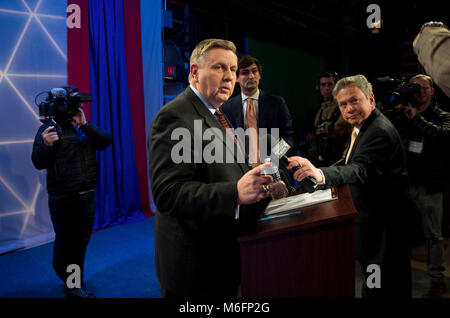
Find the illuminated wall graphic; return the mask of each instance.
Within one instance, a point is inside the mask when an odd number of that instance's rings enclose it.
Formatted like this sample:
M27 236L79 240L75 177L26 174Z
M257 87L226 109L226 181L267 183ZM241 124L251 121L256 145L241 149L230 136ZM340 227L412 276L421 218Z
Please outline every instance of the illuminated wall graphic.
M39 126L38 109L34 101L36 95L45 90L67 84L67 54L66 1L56 0L0 0L0 38L2 42L0 46L0 107L1 111L0 122L0 253L37 245L50 241L54 236L48 212L45 171L38 171L32 166L31 157L33 140Z

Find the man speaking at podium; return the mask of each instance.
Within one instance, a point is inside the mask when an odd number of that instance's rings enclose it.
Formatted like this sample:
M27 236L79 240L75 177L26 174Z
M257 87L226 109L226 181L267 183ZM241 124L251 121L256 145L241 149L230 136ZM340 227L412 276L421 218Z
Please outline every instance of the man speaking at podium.
M231 42L219 39L208 39L199 43L192 53L190 60L190 86L180 95L162 108L154 120L149 133L149 169L152 192L157 209L154 222L155 226L155 250L156 272L161 284L162 296L177 299L189 297L236 297L240 280L240 269L239 246L236 238L240 229L248 223L254 223L267 206L269 195L265 186L271 182L271 177L261 175L261 168L269 164L259 166L249 171L235 137L230 129L230 124L219 108L232 94L236 80L237 59L235 45ZM222 162L215 161L197 160L197 155L204 155L208 148L210 142L201 138L209 132L213 133L223 152ZM186 139L189 146L183 154L188 159L180 161L174 158L174 150L179 142L174 136L177 132L190 134Z
M365 278L362 290L362 297L411 297L410 238L409 214L411 203L409 195L408 184L404 153L401 140L395 128L387 118L376 108L372 86L362 74L344 78L337 82L333 92L344 120L353 126L352 138L345 157L344 164L328 167L316 168L307 159L299 157L289 157L290 163L288 167L301 166L294 174L294 178L299 181L308 176L314 177L319 183L328 187L348 184L357 213L355 224L355 252ZM379 268L380 284L368 283L374 268Z

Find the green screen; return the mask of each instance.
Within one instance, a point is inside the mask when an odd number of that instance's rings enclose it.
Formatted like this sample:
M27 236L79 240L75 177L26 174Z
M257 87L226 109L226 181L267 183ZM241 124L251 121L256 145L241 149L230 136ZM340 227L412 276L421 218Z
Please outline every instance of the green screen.
M247 38L247 47L248 55L255 57L262 63L262 78L259 87L268 93L278 95L284 97L290 111L293 121L293 126L297 144L303 127L305 114L312 108L317 107L319 102L319 96L315 89L316 85L317 77L325 68L325 61L321 58L272 44Z

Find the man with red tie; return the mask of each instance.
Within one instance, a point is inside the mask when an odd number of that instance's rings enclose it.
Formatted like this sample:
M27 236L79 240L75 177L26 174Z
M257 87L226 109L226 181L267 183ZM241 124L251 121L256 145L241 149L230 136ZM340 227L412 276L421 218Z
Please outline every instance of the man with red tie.
M271 177L261 175L261 168L269 165L261 165L250 171L244 160L239 160L239 146L237 142L226 142L226 138L233 141L232 126L218 109L232 94L236 80L237 60L235 45L229 41L218 39L206 39L197 45L191 55L189 80L191 85L176 98L162 108L154 119L148 136L149 158L149 172L152 191L157 210L155 217L155 252L156 272L160 282L163 297L179 299L189 297L236 297L240 280L240 269L239 246L237 240L238 233L250 223L254 223L264 210L269 200L266 186L271 182ZM176 163L172 155L178 142L174 136L176 129L190 133L187 143L192 146L185 150L189 153L186 160ZM213 141L221 147L221 159L210 162L203 160L195 160L196 152L201 151L203 155ZM208 134L213 136L212 141L202 139ZM197 134L199 122L202 130Z

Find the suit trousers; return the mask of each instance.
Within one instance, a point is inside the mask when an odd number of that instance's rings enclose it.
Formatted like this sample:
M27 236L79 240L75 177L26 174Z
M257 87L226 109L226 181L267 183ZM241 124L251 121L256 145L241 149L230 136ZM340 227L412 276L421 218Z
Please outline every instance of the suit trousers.
M427 244L428 254L427 260L428 266L428 274L431 281L437 282L441 282L444 278L443 272L445 271L444 260L444 252L443 239L441 231L441 227L443 215L443 192L427 193L425 186L410 186L411 195L421 214L423 228Z
M58 277L66 284L67 277L73 272L67 273L67 266L74 263L80 267L82 278L83 278L86 249L90 239L93 225L96 206L96 192L94 188L93 190L77 193L55 196L49 195L49 207L51 218L55 233L55 238L53 252L53 267Z

